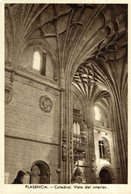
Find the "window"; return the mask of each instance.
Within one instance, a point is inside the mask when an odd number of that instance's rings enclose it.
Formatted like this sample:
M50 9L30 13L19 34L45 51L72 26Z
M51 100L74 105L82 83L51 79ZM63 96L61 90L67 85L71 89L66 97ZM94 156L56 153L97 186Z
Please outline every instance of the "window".
M105 159L105 151L104 142L103 141L99 141L99 154L101 159Z
M77 136L80 136L80 127L79 123L74 123L73 126L73 134Z
M111 163L111 161L110 148L108 140L104 137L102 137L102 138L99 142L99 155L101 159L104 159Z
M77 127L76 123L73 123L73 134L76 135L77 131Z
M101 114L99 109L96 105L94 108L95 116L95 120L98 120L98 122L101 118Z
M35 51L33 57L33 66L32 66L34 70L38 70L37 71L41 73L39 74L45 75L46 71L46 54L44 53L40 53L39 51Z
M39 71L40 71L41 67L41 57L39 52L37 51L34 52L33 64L33 68Z

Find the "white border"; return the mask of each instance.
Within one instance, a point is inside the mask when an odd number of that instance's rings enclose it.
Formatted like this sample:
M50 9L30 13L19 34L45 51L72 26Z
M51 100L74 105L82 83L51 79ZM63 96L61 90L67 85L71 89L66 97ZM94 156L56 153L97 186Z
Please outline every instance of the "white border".
M129 53L131 53L130 51L131 39L130 29L131 17L130 10L131 12L131 2L126 0L121 0L117 1L113 0L108 1L102 0L87 0L89 1L81 0L71 0L73 1L67 0L66 1L60 0L52 0L54 1L46 0L10 0L2 1L0 0L0 193L3 194L8 194L6 193L13 194L17 194L30 193L34 193L38 194L43 192L48 194L49 193L68 193L76 194L74 193L99 194L131 194L131 167L130 163L131 157L130 159L131 147L131 121L130 117L131 111L131 102L130 98L131 98L130 94L131 94L130 88L131 80L130 56ZM128 157L129 155L128 162L128 184L123 185L125 184L117 185L119 184L111 185L106 185L108 189L25 189L25 185L16 185L4 184L4 131L4 4L7 3L75 3L79 3L110 4L128 4L128 78L128 110Z

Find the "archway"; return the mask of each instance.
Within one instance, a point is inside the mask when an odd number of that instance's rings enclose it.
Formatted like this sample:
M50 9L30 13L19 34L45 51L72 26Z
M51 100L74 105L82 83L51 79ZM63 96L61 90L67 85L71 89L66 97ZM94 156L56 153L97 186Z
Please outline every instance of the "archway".
M103 184L112 184L112 178L111 174L108 170L103 168L100 172L99 175L100 179L100 183Z
M50 169L48 165L48 164L43 161L37 161L33 163L31 169L31 173L30 184L50 184L50 174L51 176L50 172Z

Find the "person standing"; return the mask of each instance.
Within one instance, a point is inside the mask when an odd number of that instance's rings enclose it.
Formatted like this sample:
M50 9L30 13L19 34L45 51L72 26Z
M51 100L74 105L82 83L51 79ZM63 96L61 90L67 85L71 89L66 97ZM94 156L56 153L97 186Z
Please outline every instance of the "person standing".
M11 184L23 184L23 181L25 173L21 170L19 171L18 172L16 178L15 178L13 183Z

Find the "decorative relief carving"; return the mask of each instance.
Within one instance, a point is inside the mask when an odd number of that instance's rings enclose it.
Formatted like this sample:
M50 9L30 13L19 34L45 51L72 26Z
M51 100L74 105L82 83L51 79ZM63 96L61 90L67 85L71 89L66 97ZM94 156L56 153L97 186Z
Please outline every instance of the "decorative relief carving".
M109 142L106 138L103 137L104 142L105 154L105 158L108 162L112 163L111 162L110 147Z
M70 160L72 160L73 156L73 149L72 145L73 143L72 132L70 132L70 146L69 144L70 153L69 151L70 156Z
M49 113L50 112L51 112L53 106L53 102L52 101L49 97L45 95L44 97L43 94L40 98L39 103L40 108L44 111Z
M51 90L49 89L51 88L47 87L46 86L45 91L49 92Z
M84 121L82 121L81 128L81 145L84 146L87 144L86 140L86 136L87 126Z
M6 85L5 88L5 104L9 104L11 102L13 94L12 87L11 85Z
M71 181L72 184L85 184L86 182L85 175L84 174L79 167L80 166L77 166L72 176Z
M67 148L66 143L66 132L64 130L62 133L62 160L65 161L66 159L67 154L66 153Z
M78 131L78 126L80 126L79 133L80 134L73 133L73 150L74 162L78 161L79 160L84 160L82 159L86 158L86 147L87 143L86 140L86 136L87 126L84 121L79 119L79 122L77 122L76 127Z

